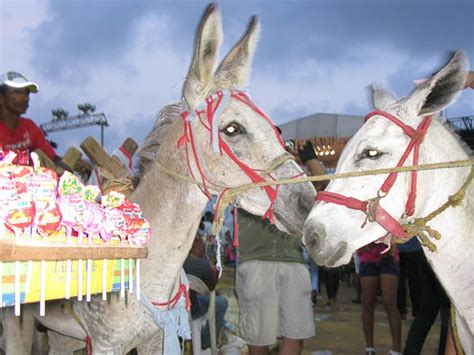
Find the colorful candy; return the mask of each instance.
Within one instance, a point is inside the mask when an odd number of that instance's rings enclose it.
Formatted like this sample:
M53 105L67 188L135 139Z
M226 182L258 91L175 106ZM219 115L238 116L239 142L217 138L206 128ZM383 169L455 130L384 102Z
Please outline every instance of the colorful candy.
M0 151L0 203L2 207L0 211L0 236L13 232L17 238L25 236L34 237L38 235L45 238L58 232L62 225L66 229L67 240L71 241L73 235L87 235L90 242L97 237L108 243L111 238L118 238L123 242L127 241L132 244L145 244L151 235L150 224L146 221L138 204L130 202L124 195L118 192L112 191L107 195L101 197L101 203L96 202L100 199L100 189L94 185L84 186L78 177L68 171L64 172L59 181L56 173L49 169L39 167L36 156L33 152L31 158L35 167L11 165L16 156L13 152L6 154Z

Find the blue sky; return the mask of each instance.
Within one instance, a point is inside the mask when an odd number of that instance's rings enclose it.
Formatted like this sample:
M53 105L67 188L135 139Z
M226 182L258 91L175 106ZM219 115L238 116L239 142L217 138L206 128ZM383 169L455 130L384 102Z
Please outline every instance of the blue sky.
M262 26L261 37L254 60L249 90L257 104L279 124L317 112L364 115L371 109L367 86L374 81L389 87L399 97L407 95L413 88L412 80L427 77L446 62L453 50L464 50L474 63L474 1L444 0L318 0L310 1L284 0L246 1L218 1L222 14L224 37L221 59L242 34L251 15L258 15ZM156 113L163 105L180 100L181 87L191 59L195 29L207 1L109 0L0 0L0 71L17 70L40 85L40 93L32 95L29 112L25 115L40 123L51 121L51 109L63 106L71 115L77 113L77 104L87 102L95 103L98 112L106 113L110 126L105 131L105 145L110 152L129 135L140 144L154 122ZM94 127L50 133L50 137L58 143L60 153L91 135L99 140L100 128ZM464 92L455 104L448 109L448 117L474 114L474 90Z

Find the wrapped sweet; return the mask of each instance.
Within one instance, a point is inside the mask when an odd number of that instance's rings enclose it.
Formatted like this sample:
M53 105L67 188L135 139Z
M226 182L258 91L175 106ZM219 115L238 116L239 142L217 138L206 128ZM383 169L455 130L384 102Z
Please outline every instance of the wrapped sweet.
M0 166L0 203L2 207L0 210L0 235L4 235L6 226L5 225L6 220L10 212L10 206L12 202L16 199L17 195L15 186L14 182L11 178L11 173L10 169L6 166Z
M12 181L16 195L15 199L11 201L8 206L8 214L6 218L5 225L14 232L16 239L28 233L26 231L33 225L36 212L36 206L31 194L27 189L27 182L29 178L33 173L33 169L31 167L21 166L13 166L10 177Z
M126 199L124 199L123 203L117 207L124 215L127 231L127 238L129 243L133 243L141 245L147 242L151 234L150 225L145 219L138 204L133 203Z
M56 173L49 169L40 167L38 155L32 152L31 156L33 163L34 174L31 173L26 183L27 190L31 197L35 201L36 209L36 217L32 229L32 234L35 234L36 230L42 237L46 237L55 232L60 228L61 214L56 202L57 196L57 192L58 178Z
M27 195L21 197L33 199L32 198L31 190L30 192L27 188L27 185L30 178L34 175L34 171L32 167L16 165L13 168L10 175L12 180L14 181L17 192L17 194L23 194Z
M54 204L41 212L38 217L37 224L36 226L38 234L45 238L49 236L55 232L59 230L61 223L62 219L62 215L58 205Z
M102 236L104 233L104 208L96 202L96 200L101 192L98 187L93 185L89 185L84 188L84 194L83 194L85 202L84 217L84 222L85 231L91 241L94 236L98 235Z
M124 195L115 191L112 191L108 194L102 197L102 205L104 208L104 232L102 236L104 241L108 242L111 238L115 236L119 238L122 242L126 239L127 233L127 228L125 218L122 212L117 208L122 204L125 199Z
M133 233L131 237L129 237L130 242L140 245L143 245L148 242L148 241L151 236L151 227L147 220L143 218L140 222L140 229L139 229Z
M40 167L38 155L36 153L32 153L31 155L34 166L33 168L34 174L30 174L29 178L27 181L27 189L35 202L38 210L50 207L56 203L57 194L58 178L56 173L50 169Z
M82 233L84 230L84 211L86 207L82 192L84 188L78 177L69 172L65 171L59 180L58 193L59 194L58 203L62 215L62 219L61 223L66 229L68 240L70 240L73 230Z
M23 165L29 165L29 151L27 150L4 150L0 148L0 161L8 161L8 164Z

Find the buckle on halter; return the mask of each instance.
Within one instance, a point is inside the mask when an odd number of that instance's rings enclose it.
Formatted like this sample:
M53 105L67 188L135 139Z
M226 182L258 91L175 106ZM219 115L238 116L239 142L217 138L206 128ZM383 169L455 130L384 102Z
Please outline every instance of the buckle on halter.
M374 222L376 219L375 214L376 216L376 212L379 207L380 203L380 199L383 197L377 196L377 197L370 199L367 200L367 206L365 211L363 212L366 214L366 218L360 228L364 228L367 222Z

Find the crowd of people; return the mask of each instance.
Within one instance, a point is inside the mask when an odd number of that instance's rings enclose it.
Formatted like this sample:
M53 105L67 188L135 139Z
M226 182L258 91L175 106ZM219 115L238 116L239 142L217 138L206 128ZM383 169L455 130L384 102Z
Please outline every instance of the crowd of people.
M218 277L216 267L217 259L223 257L224 264L236 268L236 289L240 310L240 335L248 345L250 355L269 353L269 346L279 342L279 354L300 354L303 348L303 341L316 335L314 308L320 291L320 279L324 280L327 293L328 307L336 304L341 271L336 269L317 267L308 256L299 238L280 231L268 221L242 210L226 209L225 223L218 236L212 234L211 228L214 218L211 202L201 221L193 246L184 265L186 273L200 277L211 291L216 288ZM392 343L389 355L406 354L420 354L427 335L439 312L441 316L441 331L439 347L439 354L449 353L451 344L448 330L449 300L428 263L417 240L413 239L406 244L384 251L386 245L373 243L358 250L353 260L358 292L353 303L361 303L362 326L366 341L365 354L372 355L376 354L374 335L374 311L380 294L388 320ZM8 72L2 76L0 87L0 152L40 149L55 162L60 164L61 159L33 120L23 117L28 108L30 95L38 92L39 86L21 74L14 72ZM325 167L319 162L312 144L306 140L296 140L287 148L308 175L326 175ZM200 317L209 310L209 296L191 292L192 318ZM218 295L216 299L216 333L218 338L222 329L228 304L225 297ZM401 320L407 317L407 294L410 294L411 314L414 319L403 347L401 334ZM18 319L4 312L3 321L4 331L20 326L9 327L9 323L19 323ZM208 323L202 333L202 349L210 347L210 333ZM471 71L466 87L474 88L474 76ZM235 241L235 219L238 223L239 245ZM326 188L322 181L314 185L316 191Z

